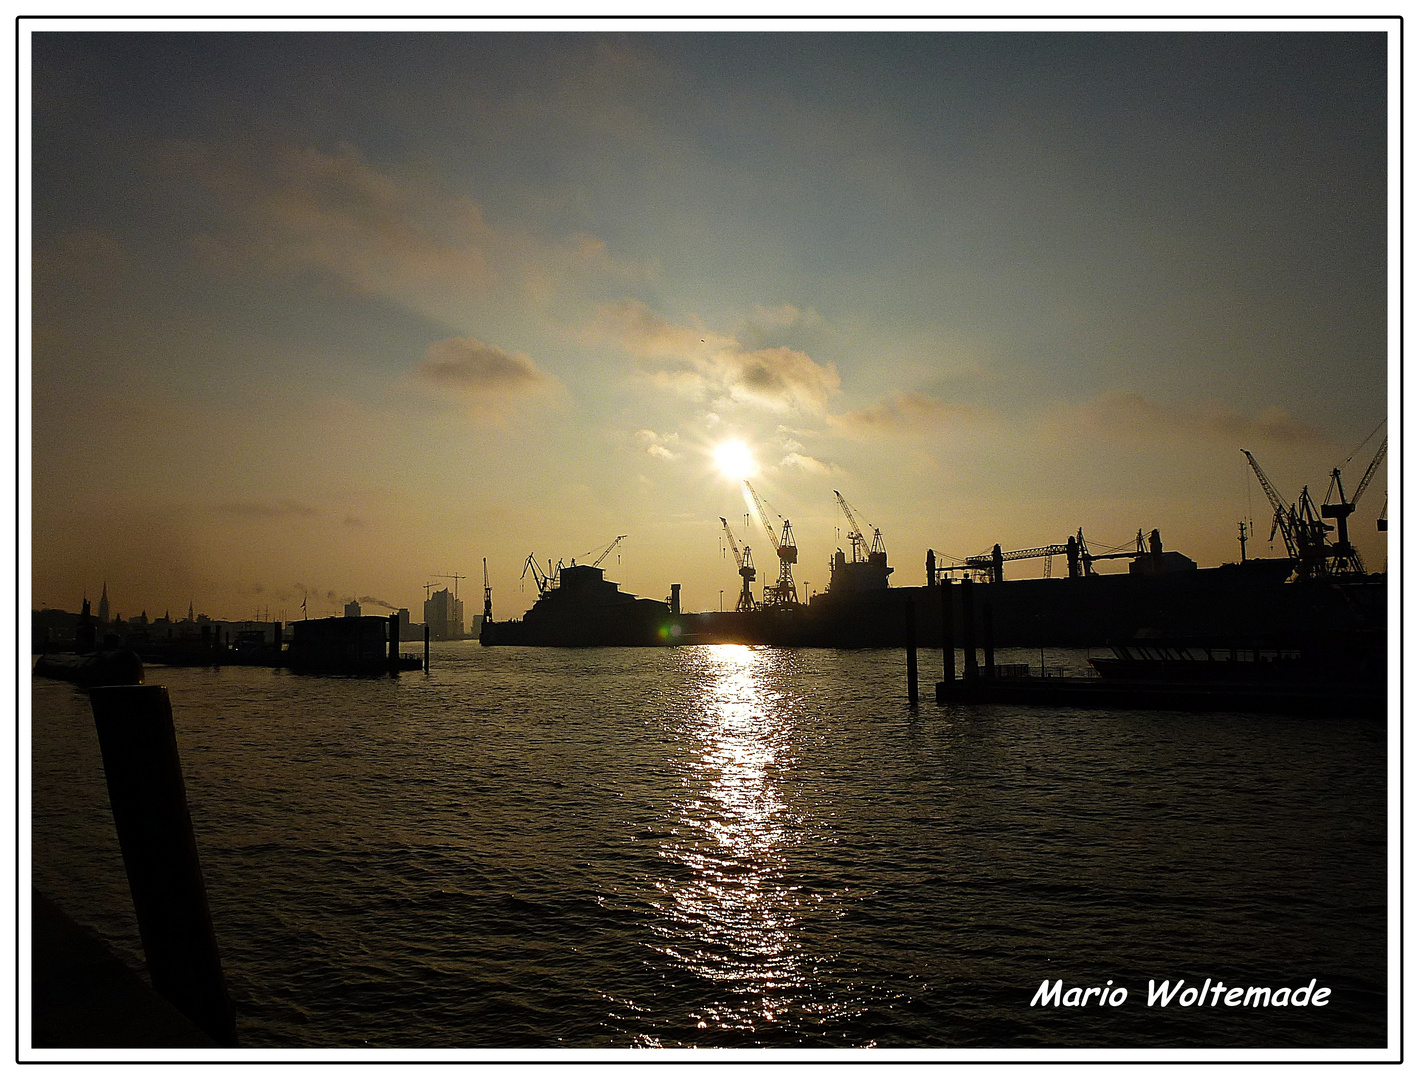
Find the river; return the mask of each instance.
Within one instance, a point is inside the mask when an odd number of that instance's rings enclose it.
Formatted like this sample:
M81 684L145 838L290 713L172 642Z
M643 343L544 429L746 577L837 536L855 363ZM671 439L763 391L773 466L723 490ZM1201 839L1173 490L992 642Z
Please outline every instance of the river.
M1382 1047L1386 996L1386 753L1384 724L1282 717L939 706L929 699L941 652L922 651L923 703L907 705L903 653L718 646L654 649L487 649L462 641L434 646L433 671L372 680L317 678L261 668L149 669L147 681L169 686L194 825L242 1045L253 1047ZM32 680L33 882L137 968L143 963L86 697L66 684ZM1148 981L1332 988L1324 1007L1148 1006ZM1129 992L1119 1005L1030 1006L1042 981ZM1056 651L1050 666L1078 672L1085 653ZM1039 661L1039 653L1001 651L999 663Z

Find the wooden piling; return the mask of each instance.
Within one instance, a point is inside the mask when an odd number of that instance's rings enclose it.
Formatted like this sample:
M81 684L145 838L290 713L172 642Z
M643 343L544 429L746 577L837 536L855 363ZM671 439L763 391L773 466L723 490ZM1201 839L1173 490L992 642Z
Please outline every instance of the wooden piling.
M236 1046L235 1016L225 985L188 808L168 694L163 686L96 686L90 694L114 820L153 987L220 1046Z
M431 637L430 632L430 628L426 622L424 629L424 656L423 667L426 675L430 669L430 643Z
M949 580L944 578L940 584L940 597L943 653L943 683L945 690L949 692L955 684L955 656L953 596Z
M905 606L905 623L907 658L908 695L910 703L916 704L918 700L918 680L915 605L913 600L907 600Z
M973 595L973 582L968 578L962 582L961 589L964 661L963 682L974 683L979 677L979 666L976 652Z
M985 678L992 679L996 677L993 629L993 607L991 602L987 597L982 606L983 640L985 671Z

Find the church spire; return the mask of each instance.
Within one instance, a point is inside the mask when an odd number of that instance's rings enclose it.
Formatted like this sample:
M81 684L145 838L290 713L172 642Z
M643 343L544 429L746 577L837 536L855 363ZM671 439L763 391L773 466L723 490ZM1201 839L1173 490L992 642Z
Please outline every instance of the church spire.
M102 594L99 602L98 611L98 619L100 623L107 623L109 620L109 601L107 596L106 579L103 584Z

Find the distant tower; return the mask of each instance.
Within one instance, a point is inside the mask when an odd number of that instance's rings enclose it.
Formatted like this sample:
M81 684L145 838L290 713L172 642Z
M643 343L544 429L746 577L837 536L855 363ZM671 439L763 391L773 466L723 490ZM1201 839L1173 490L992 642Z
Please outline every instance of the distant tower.
M187 614L187 622L192 623L194 620L194 609L193 602L190 600L189 606L189 610Z
M346 618L360 618L362 610L358 600L352 600L346 603L344 607L344 614Z
M98 620L101 624L105 624L109 622L109 602L106 589L106 580L105 580L98 608Z

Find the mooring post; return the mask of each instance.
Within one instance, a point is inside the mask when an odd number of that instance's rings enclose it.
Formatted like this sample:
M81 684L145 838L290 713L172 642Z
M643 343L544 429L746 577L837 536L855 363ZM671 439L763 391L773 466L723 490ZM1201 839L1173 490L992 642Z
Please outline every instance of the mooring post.
M953 597L949 577L943 577L940 586L940 597L943 657L943 680L938 686L937 701L941 701L951 694L955 686L955 658Z
M96 686L90 694L112 810L153 988L221 1046L236 1046L235 1015L227 994L192 827L167 691L162 685Z
M396 674L399 669L399 617L396 611L389 616L389 636L388 663L391 674Z
M993 606L989 598L984 600L982 609L984 661L985 665L985 678L992 679L996 677L996 670L994 648Z
M424 660L423 664L425 675L430 671L430 628L426 622L424 629Z
M913 600L908 599L905 604L905 626L907 657L908 696L910 703L916 704L918 700L918 681L916 635L915 605Z
M962 581L961 589L964 662L963 681L968 683L976 681L979 676L979 666L976 652L973 595L973 583L969 577Z

